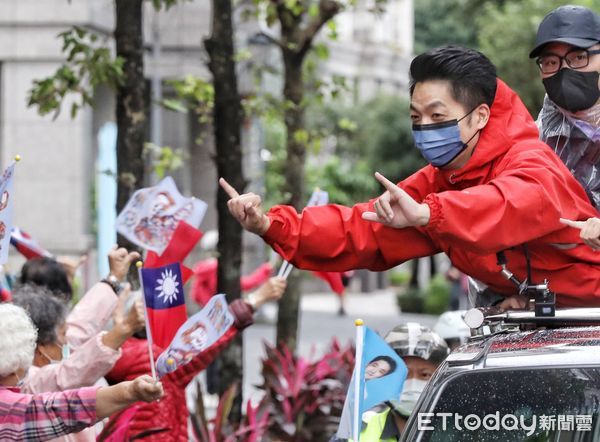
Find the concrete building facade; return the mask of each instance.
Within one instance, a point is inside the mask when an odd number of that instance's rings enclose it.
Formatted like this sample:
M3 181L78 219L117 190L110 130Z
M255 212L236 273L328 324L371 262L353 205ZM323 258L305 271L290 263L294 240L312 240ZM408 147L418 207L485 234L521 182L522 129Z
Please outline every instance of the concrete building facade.
M114 121L114 95L110 90L101 88L97 91L95 107L82 109L74 120L69 116L69 102L57 118L39 116L35 108L27 107L28 95L34 80L51 75L64 60L57 34L75 25L94 30L111 42L114 25L114 6L112 0L43 0L0 0L2 11L0 15L0 161L4 168L17 153L23 158L16 171L14 187L14 223L30 233L45 247L58 254L79 254L95 248L93 204L99 129L107 122ZM323 75L343 75L354 86L354 99L364 100L379 92L405 94L407 89L407 69L412 53L413 31L413 0L390 0L385 14L375 16L369 12L370 0L364 0L354 9L342 13L336 19L339 36L336 42L329 42L331 58L321 67ZM148 1L145 7L144 23L147 48L145 66L147 78L158 76L164 86L166 80L184 77L189 74L209 79L210 75L206 65L207 58L202 41L210 32L210 6L208 1L186 1L157 14ZM161 144L183 149L189 155L184 168L174 174L182 193L191 194L208 202L209 210L201 228L207 230L217 225L213 199L216 191L216 172L210 157L214 153L208 133L204 150L190 149L198 129L188 115L160 110ZM244 127L245 174L255 182L261 180L261 138L257 121L248 120ZM238 23L237 48L252 43L252 37L260 28L257 23ZM253 83L243 79L248 73L241 62L239 69L242 88ZM158 34L160 51L151 51Z

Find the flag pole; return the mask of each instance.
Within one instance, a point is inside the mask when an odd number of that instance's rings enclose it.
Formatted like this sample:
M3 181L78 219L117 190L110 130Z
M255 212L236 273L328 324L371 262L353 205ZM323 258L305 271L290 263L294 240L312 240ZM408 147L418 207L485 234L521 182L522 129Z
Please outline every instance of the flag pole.
M286 260L283 260L277 275L277 277L282 277L288 264Z
M285 271L283 275L282 274L283 278L287 279L289 276L291 272L294 268L294 266L293 265L288 263L288 266Z
M142 273L142 268L143 264L142 261L139 261L135 264L138 270L138 274L144 307L144 312L146 331L151 368L152 377L155 382L157 381L154 356L153 351L153 345L152 334L150 326L148 317L148 313L144 288Z
M364 340L364 328L363 330L364 323L362 319L355 319L356 333L356 343L355 362L354 379L355 383L354 390L354 399L353 440L359 442L362 417L360 411L361 397L363 393L361 387L362 381L361 377L362 373L362 359Z

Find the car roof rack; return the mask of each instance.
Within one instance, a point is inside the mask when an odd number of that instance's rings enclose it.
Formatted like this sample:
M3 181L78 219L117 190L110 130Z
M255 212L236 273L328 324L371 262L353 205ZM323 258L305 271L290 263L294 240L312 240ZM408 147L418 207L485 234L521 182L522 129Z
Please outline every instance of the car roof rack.
M536 311L526 311L518 310L502 311L496 307L472 308L465 313L464 320L466 324L470 327L472 336L485 336L508 330L508 329L515 330L516 326L521 327L554 327L585 326L600 325L600 308L578 308L556 309L553 316L542 316L536 315Z

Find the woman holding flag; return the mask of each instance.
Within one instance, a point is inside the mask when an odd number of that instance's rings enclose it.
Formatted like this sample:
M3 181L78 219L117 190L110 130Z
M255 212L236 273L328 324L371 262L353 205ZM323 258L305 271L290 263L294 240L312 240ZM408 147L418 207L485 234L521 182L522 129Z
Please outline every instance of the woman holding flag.
M234 323L215 343L198 354L185 365L178 366L172 371L164 375L161 379L165 392L165 398L159 402L140 405L134 413L126 427L126 440L142 433L147 434L143 441L188 441L188 412L186 402L185 389L190 382L211 363L239 332L252 324L252 314L265 303L279 299L285 290L286 280L281 277L272 277L256 291L244 299L232 302L228 311L233 315ZM123 355L107 376L108 383L115 383L133 379L140 375L152 371L147 339L130 338L123 346ZM152 353L159 356L166 349L153 342ZM115 416L111 420L115 427L122 427L121 416Z
M44 441L82 430L100 420L139 401L151 402L159 399L164 395L161 383L156 383L148 376L142 376L127 382L104 388L90 387L61 392L37 394L22 394L20 388L33 359L37 335L35 328L27 314L22 308L8 303L0 304L0 407L3 411L0 415L0 441L20 441L25 440Z

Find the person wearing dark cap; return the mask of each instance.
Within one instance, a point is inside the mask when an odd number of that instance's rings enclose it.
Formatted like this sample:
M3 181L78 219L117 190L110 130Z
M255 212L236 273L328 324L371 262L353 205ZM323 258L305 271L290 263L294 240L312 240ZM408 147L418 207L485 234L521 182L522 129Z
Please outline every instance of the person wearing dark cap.
M590 200L596 208L600 209L600 89L599 85L600 59L600 15L589 9L581 6L566 5L553 10L544 17L538 29L535 46L530 54L530 58L535 58L547 94L537 121L541 139L552 147L586 191Z

